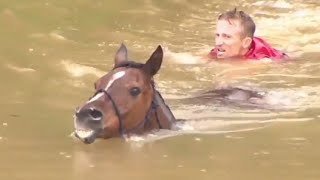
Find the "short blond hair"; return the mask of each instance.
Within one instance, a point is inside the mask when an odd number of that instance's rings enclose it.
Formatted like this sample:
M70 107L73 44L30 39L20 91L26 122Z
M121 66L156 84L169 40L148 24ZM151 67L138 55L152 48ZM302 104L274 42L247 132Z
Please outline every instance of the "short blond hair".
M253 38L255 31L255 24L252 18L247 14L243 11L238 11L236 7L235 9L226 12L220 15L219 14L218 20L226 20L230 22L230 20L238 20L242 26L243 28L242 36L245 37L249 37Z

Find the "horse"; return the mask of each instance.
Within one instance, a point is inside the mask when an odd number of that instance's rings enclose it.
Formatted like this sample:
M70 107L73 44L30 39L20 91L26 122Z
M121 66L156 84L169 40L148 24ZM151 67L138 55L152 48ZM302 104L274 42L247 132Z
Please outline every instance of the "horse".
M176 119L159 92L155 87L154 76L159 70L161 66L163 58L163 51L160 44L145 63L138 63L134 61L128 60L128 53L125 45L122 43L115 56L113 69L108 73L98 79L94 84L95 92L93 96L86 102L77 108L74 115L75 136L87 144L93 143L97 138L106 138L119 137L131 134L141 134L159 129L173 129Z
M145 63L138 63L128 59L128 53L125 45L122 43L115 56L114 65L111 71L101 77L94 83L95 93L90 99L77 108L74 114L74 118L75 136L87 144L93 143L97 138L104 138L121 137L132 134L143 134L155 130L164 129L168 129L172 130L177 129L176 122L185 120L176 118L155 86L154 77L160 69L163 58L163 51L160 44ZM249 107L261 106L264 102L264 94L252 90L230 87L225 87L212 90L195 97L185 99L193 104L197 102L200 104L214 103L218 102L223 104L254 105Z

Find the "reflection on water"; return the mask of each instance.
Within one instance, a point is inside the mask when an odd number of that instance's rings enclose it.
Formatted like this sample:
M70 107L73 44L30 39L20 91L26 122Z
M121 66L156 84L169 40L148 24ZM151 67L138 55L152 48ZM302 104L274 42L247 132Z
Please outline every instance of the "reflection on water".
M320 5L317 0L301 1L290 1L286 0L268 1L242 0L231 2L203 0L199 1L193 0L156 1L150 0L126 1L87 1L83 0L56 2L52 1L5 1L0 4L0 27L1 93L0 148L1 152L0 178L9 180L18 179L124 179L129 178L152 179L278 179L319 179L318 138L320 113L319 84L320 77L319 68L320 20L317 16ZM156 79L156 85L177 118L188 119L180 125L180 131L161 131L142 136L133 136L126 139L100 140L91 145L85 145L69 136L73 129L72 114L75 107L93 93L93 82L112 67L115 52L122 41L126 44L131 58L143 62L160 43L165 49L165 59L161 70ZM294 60L285 63L255 62L226 62L212 63L208 65L199 63L199 58L213 47L215 23L217 17L221 12L235 7L243 9L253 16L257 26L257 35L263 37L274 46L288 53ZM222 86L231 86L247 88L268 93L268 108L248 108L215 104L186 104L181 99L195 96L211 89Z

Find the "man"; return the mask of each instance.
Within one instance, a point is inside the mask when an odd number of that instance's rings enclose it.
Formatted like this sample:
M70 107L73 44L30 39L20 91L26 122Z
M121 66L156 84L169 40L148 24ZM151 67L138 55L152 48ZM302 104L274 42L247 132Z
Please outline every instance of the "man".
M288 56L284 53L278 50L271 47L267 42L260 38L254 36L255 28L255 24L250 16L243 12L244 11L239 11L235 8L234 10L224 13L219 16L216 28L215 39L215 48L211 50L208 56L211 59L240 59L259 60L264 58L268 58L272 60L277 60L288 59Z

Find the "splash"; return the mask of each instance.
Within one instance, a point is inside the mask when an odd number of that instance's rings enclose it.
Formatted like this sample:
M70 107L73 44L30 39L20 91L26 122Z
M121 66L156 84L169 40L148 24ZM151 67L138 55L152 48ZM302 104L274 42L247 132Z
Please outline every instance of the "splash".
M192 53L184 52L174 52L170 50L168 49L170 48L165 48L164 51L165 59L168 59L168 63L174 62L172 63L187 64L198 64L202 62L203 61L201 56L193 55Z
M294 118L290 119L282 118L276 118L278 119L262 120L245 120L241 121L235 120L236 121L218 120L203 120L198 121L190 120L182 122L177 122L177 130L163 130L155 131L145 135L134 135L126 136L125 140L130 143L135 147L140 147L144 145L144 144L178 136L189 135L197 135L220 134L225 134L229 138L242 138L231 134L235 133L253 131L259 130L267 127L273 123L285 123L300 122L311 121L315 118ZM194 141L201 141L201 138L195 138Z
M256 18L257 30L257 34L267 38L269 37L271 44L280 44L287 51L294 56L300 56L304 53L309 52L318 52L319 48L320 38L320 20L316 14L320 11L320 7L316 6L309 5L304 3L303 4L297 3L289 4L285 1L277 1L276 3L264 2L264 4L273 8L279 8L283 7L288 9L288 12L276 12L264 11L260 9L255 13L263 15L263 16ZM261 6L261 3L255 3L254 6Z

